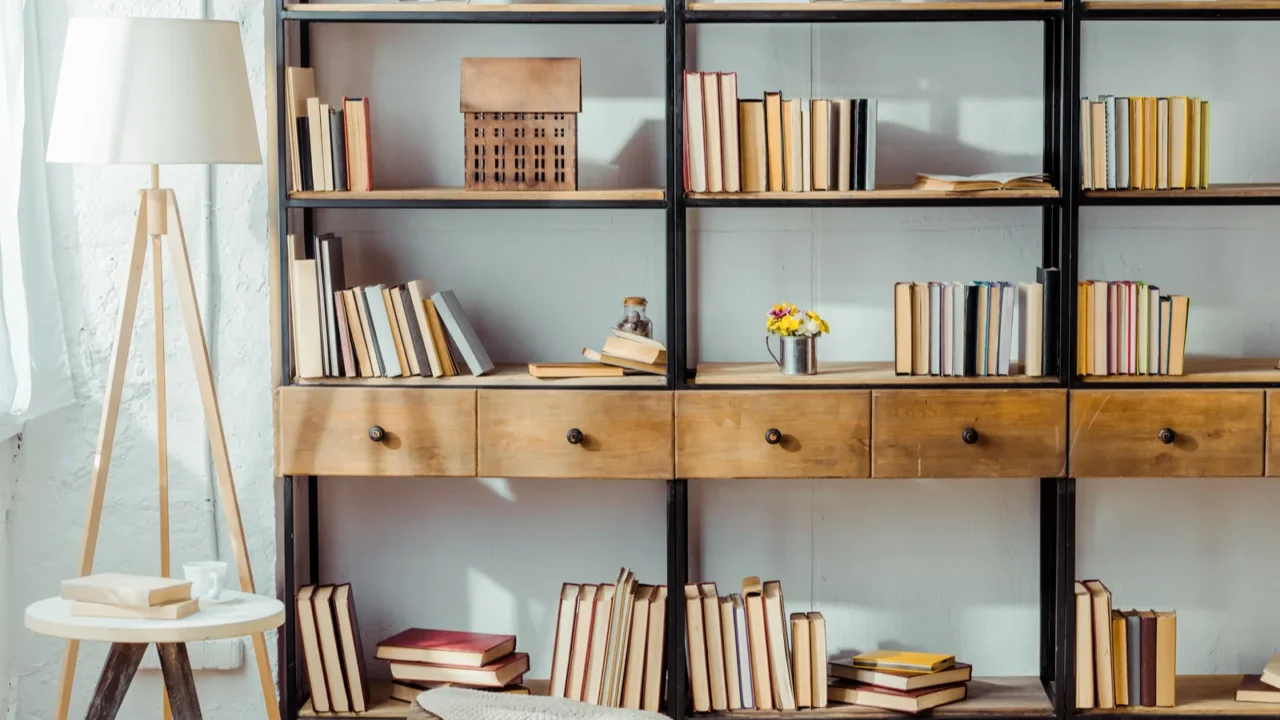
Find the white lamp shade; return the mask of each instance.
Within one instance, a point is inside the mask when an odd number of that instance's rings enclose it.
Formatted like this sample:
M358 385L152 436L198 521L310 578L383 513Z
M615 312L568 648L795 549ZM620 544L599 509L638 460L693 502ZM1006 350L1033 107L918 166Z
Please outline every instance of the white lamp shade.
M47 160L53 162L104 164L170 164L261 163L261 156L239 27L236 22L176 19L112 18L77 18L70 20L51 127Z

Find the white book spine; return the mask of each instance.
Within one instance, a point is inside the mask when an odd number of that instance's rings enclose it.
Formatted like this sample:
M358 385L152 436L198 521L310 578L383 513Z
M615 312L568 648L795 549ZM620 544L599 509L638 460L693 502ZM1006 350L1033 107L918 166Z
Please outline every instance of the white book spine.
M1105 96L1104 102L1106 121L1107 180L1107 189L1116 189L1116 127L1115 123L1116 117L1116 105L1114 96Z
M997 374L1004 376L1009 376L1013 343L1012 337L1014 322L1014 304L1015 288L1008 282L1001 284L1001 319L999 351L997 357Z
M945 283L940 287L942 308L941 319L941 341L940 364L940 374L944 376L950 375L953 346L952 319L953 315L952 296L949 283Z
M1129 147L1129 133L1130 111L1129 98L1118 98L1114 99L1116 109L1114 127L1116 169L1115 188L1126 189L1130 186Z
M1081 99L1080 119L1081 141L1079 145L1080 151L1081 188L1085 190L1093 189L1092 155L1091 150L1092 145L1091 118L1090 100L1086 97Z
M965 323L965 285L960 282L953 282L951 289L953 296L953 333L955 337L952 375L959 376L964 376L964 361L965 345L967 338Z
M704 113L700 73L689 72L685 73L685 147L689 169L691 192L707 192L706 151L706 139L704 125Z
M736 73L723 73L720 78L721 100L721 118L723 133L724 188L726 192L737 192L741 191L740 174L740 153L739 121Z
M736 604L734 611L736 638L736 650L738 654L739 683L741 692L741 704L743 709L755 709L750 649L747 632L745 609L741 604Z
M940 288L939 283L930 283L929 287L930 321L930 350L929 375L939 375L941 368L940 360L941 348L941 333Z
M876 190L876 159L878 112L878 100L872 98L866 100L867 106L867 127L865 133L866 146L865 159L866 166L865 170L866 190Z
M1153 286L1148 289L1149 294L1148 329L1149 335L1148 340L1148 374L1154 375L1159 374L1160 362L1160 301L1159 288Z
M812 133L809 101L804 99L801 114L802 152L802 192L812 192Z

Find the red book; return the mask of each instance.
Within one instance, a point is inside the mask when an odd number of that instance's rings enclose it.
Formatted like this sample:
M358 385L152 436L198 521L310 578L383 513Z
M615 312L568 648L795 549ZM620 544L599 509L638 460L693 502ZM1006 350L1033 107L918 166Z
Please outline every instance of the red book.
M482 668L496 660L512 653L516 646L516 636L440 630L411 628L379 643L376 654L378 658L393 661L428 663L461 667Z
M529 656L525 653L514 653L483 667L466 667L406 662L391 662L389 666L393 679L400 681L429 682L443 682L482 687L502 687L521 682L522 677L529 667Z

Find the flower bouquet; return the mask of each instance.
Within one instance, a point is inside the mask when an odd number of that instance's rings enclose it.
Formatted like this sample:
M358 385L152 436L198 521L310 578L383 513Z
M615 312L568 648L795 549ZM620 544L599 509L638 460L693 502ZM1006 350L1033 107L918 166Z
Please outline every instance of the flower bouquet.
M817 374L816 338L830 332L829 326L816 311L810 310L801 311L793 304L774 305L768 313L766 347L783 374ZM775 355L768 341L770 335L778 336L780 344L779 355Z

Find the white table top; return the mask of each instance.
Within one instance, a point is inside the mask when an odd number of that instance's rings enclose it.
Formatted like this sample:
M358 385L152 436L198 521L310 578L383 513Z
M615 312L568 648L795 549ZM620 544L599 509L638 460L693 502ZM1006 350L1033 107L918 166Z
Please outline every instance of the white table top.
M217 604L202 603L199 611L183 619L173 620L80 617L71 615L71 601L56 597L35 602L26 608L25 624L28 629L41 634L68 639L128 643L176 643L246 636L278 627L284 623L284 604L277 599L227 590L230 600Z

